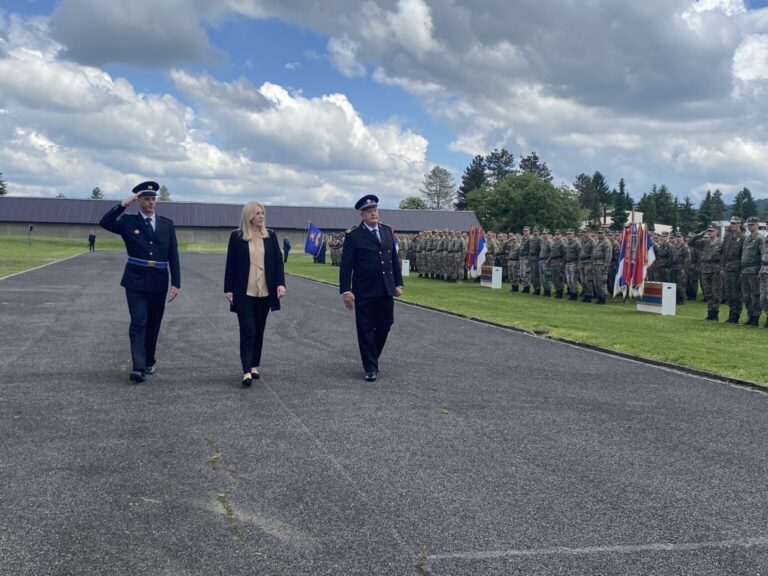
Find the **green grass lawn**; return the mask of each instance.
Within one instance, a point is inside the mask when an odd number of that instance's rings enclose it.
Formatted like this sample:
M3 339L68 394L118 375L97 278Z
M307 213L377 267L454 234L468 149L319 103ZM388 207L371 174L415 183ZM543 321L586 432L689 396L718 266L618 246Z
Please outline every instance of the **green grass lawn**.
M30 245L27 236L0 236L0 278L12 274L53 262L88 251L87 239L54 238L48 237L33 237ZM209 244L179 243L180 252L226 253L226 244ZM110 234L107 238L97 238L96 247L98 251L112 250L119 251L124 251L124 244L120 238Z
M688 302L678 307L676 317L636 312L634 302L616 302L603 306L509 292L508 283L500 290L485 288L474 282L451 283L418 278L414 275L405 279L405 290L401 300L448 311L469 317L527 330L555 338L561 338L689 367L768 386L768 364L765 360L768 346L768 329L739 326L704 321L707 308L702 301ZM338 267L314 264L309 256L291 255L285 271L290 274L338 284ZM627 365L627 377L631 379L631 365Z

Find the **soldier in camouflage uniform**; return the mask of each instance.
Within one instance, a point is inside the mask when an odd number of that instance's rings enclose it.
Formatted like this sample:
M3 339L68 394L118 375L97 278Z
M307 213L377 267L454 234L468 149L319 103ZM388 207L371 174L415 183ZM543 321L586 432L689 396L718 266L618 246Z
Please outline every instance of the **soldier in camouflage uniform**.
M437 277L444 280L446 279L448 266L448 252L449 236L447 230L442 230L436 247L437 252L436 259L436 265Z
M431 278L435 278L435 261L436 247L438 240L438 234L435 230L431 231L427 239L425 251L425 267L426 277Z
M580 286L579 260L580 258L581 244L578 238L576 237L573 229L568 229L566 234L565 267L565 272L566 282L568 287L569 299L573 301L577 300Z
M685 303L685 293L687 281L687 271L690 266L691 257L689 247L684 241L682 234L678 232L674 237L673 242L670 247L670 262L671 278L676 284L676 301L679 306Z
M498 244L496 241L495 234L488 232L485 236L485 244L486 252L484 266L495 266L496 254L498 251Z
M465 264L467 249L467 243L466 234L461 232L457 232L457 242L458 250L456 256L456 273L455 271L457 281L463 281L465 278Z
M552 244L552 252L550 260L551 266L552 281L555 292L555 298L562 300L564 288L564 278L565 264L566 246L560 230L556 230Z
M520 242L519 263L519 275L523 293L530 293L530 266L529 262L530 250L530 244L531 236L529 227L525 226L523 229L523 236Z
M700 249L696 246L690 246L690 241L693 237L693 235L689 233L686 238L686 242L689 246L691 257L691 263L688 270L686 294L688 300L695 300L698 293L700 271Z
M660 282L664 282L668 283L673 281L671 277L670 258L670 246L668 233L662 233L658 244L654 247L655 263L657 270L657 274Z
M714 225L710 225L705 232L701 232L693 237L689 244L699 247L700 252L701 272L701 281L705 299L707 303L708 313L706 320L719 321L719 312L722 282L721 270L722 252L722 242L718 237L718 230Z
M741 278L742 298L748 314L748 319L744 324L752 326L758 326L759 318L761 313L759 275L764 245L764 239L759 233L758 227L759 219L753 216L748 218L747 222L748 232L743 239L741 262Z
M531 235L529 249L529 258L528 262L530 271L531 293L535 295L540 295L541 282L540 275L540 271L538 263L540 250L541 239L538 227L533 227Z
M509 281L511 285L510 292L516 292L519 290L519 277L520 255L520 244L516 235L511 234L507 258L507 273Z
M731 323L738 323L742 308L741 293L741 256L743 241L743 235L741 229L741 219L735 216L731 218L729 228L726 232L723 240L722 261L723 288L725 299L729 307L729 316L726 322Z
M584 230L582 234L579 265L580 281L582 285L582 301L587 303L591 302L594 292L594 278L592 264L592 254L595 243L592 237L592 233L588 230Z
M507 260L508 238L506 233L499 233L497 236L498 250L496 254L494 266L502 268L502 283L507 280L507 265L506 267Z
M612 294L613 288L615 284L616 274L618 265L620 250L620 244L621 234L618 232L614 232L608 236L612 246L612 255L608 281L608 288L609 294Z
M552 242L549 238L549 229L543 228L539 241L539 255L538 260L540 281L542 286L542 292L543 296L547 297L551 296L552 286L551 262ZM535 294L538 294L538 290L536 290Z
M759 274L760 296L761 309L767 313L765 327L768 328L768 242L765 241L761 261L761 266Z
M612 253L612 247L610 242L606 237L605 232L602 228L597 231L597 240L594 245L592 251L592 266L594 282L594 293L596 297L596 304L602 305L606 304L608 275Z

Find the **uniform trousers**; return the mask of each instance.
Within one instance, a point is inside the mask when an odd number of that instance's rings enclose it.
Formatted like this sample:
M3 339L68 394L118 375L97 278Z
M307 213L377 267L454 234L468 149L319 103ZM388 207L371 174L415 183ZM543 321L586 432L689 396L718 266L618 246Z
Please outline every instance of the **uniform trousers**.
M768 273L760 273L759 276L760 300L762 310L768 312Z
M702 287L708 310L713 311L719 311L721 296L722 281L719 270L714 272L708 271L702 271L701 278Z
M260 363L266 319L270 310L270 297L256 297L246 296L241 309L237 315L239 324L240 340L240 356L244 374L250 372L252 367L259 367Z
M539 263L538 259L529 258L530 282L534 291L541 289L541 279Z
M382 297L355 297L355 314L358 344L363 366L365 372L378 372L379 368L378 361L380 355L384 348L389 331L394 321L394 299L390 296Z
M579 279L579 265L577 261L567 262L565 269L565 276L568 287L569 294L578 294L580 284Z
M741 275L740 271L726 271L723 280L723 291L725 299L729 307L729 314L740 315L742 307Z
M164 313L166 292L149 292L137 291L125 288L126 297L131 319L129 333L133 371L139 371L143 370L154 365L156 361L155 354L162 318Z
M519 274L520 284L522 288L530 286L530 271L529 262L528 258L519 258Z
M741 277L742 299L750 318L754 316L760 317L761 312L761 300L759 278L757 273L742 273Z

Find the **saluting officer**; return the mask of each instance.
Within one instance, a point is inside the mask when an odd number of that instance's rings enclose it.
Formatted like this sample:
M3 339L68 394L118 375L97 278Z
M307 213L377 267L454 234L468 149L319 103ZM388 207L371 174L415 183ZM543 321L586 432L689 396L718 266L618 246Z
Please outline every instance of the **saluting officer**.
M157 342L169 287L169 270L171 284L168 302L174 301L180 287L180 272L178 248L174 225L170 219L157 215L155 211L158 186L156 182L146 181L132 189L133 194L106 213L99 223L106 230L122 236L128 255L121 283L125 290L131 320L129 332L132 360L132 370L128 378L133 382L143 382L146 375L155 373ZM127 207L138 202L139 214L123 214Z
M403 281L394 245L393 232L390 226L379 222L378 199L375 195L365 195L354 205L360 211L362 223L346 231L342 253L340 271L340 291L345 305L349 310L354 307L358 342L366 381L375 381L379 372L379 357L385 345L388 333L394 321L394 296L401 296L403 289Z

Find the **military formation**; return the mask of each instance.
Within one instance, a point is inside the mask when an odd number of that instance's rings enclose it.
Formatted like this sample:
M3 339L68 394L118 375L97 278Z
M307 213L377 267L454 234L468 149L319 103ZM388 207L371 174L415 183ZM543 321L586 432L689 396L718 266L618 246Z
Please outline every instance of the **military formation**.
M747 315L744 325L758 326L762 311L768 313L768 245L758 231L758 218L748 218L746 232L742 231L740 218L734 216L722 239L715 225L696 235L656 233L652 239L656 261L648 269L647 281L676 283L677 289L676 300L678 305L697 298L700 286L707 305L707 320L719 320L720 304L728 305L728 323L738 323L745 310ZM521 233L485 233L486 255L484 265L501 267L503 280L511 285L509 291L603 305L613 292L622 233L605 230L560 231L526 226ZM468 279L465 263L468 239L468 232L444 230L430 230L414 234L398 234L398 258L410 260L410 272L420 277L454 282ZM332 264L337 265L341 258L342 233L327 235Z

